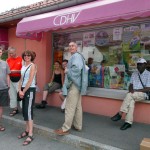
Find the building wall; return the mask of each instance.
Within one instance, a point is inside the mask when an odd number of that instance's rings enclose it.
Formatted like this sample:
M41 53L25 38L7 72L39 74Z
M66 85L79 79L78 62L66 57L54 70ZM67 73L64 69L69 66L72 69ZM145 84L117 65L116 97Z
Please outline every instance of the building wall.
M106 116L111 117L116 114L119 110L122 103L122 100L120 100L104 98L89 96L83 96L82 100L83 110L85 112L91 113L93 114ZM150 114L150 108L149 110L150 105L149 103L145 103L139 102L135 104L134 121L134 122L138 122L143 123L150 124L150 118L148 114ZM49 95L48 101L49 105L55 106L60 108L61 102L58 96L58 93L55 93L50 96ZM124 115L123 118L124 120Z
M11 28L8 33L9 41L9 46L12 46L16 48L18 56L22 56L21 55L23 51L29 49L27 50L32 50L36 52L36 56L35 63L36 63L38 68L37 77L37 83L40 88L41 92L36 94L36 102L39 102L42 98L42 93L43 87L45 83L49 82L50 78L51 69L51 65L52 59L51 55L52 49L51 51L52 46L51 41L52 41L51 37L52 39L51 33L44 33L42 40L39 42L40 41L30 40L26 40L21 38L17 38L15 32L16 32L16 28Z

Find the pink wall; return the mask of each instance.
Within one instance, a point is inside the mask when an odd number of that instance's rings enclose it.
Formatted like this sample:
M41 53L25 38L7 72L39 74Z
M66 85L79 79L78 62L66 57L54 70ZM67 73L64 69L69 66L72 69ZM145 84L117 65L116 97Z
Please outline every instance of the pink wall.
M18 55L22 55L21 54L25 49L29 49L35 51L37 55L35 62L37 64L38 68L37 76L38 84L41 90L41 92L36 94L36 102L40 102L42 98L42 90L45 83L49 82L50 78L50 72L52 64L51 64L53 56L52 55L52 34L50 33L44 33L43 39L40 42L32 40L26 40L19 38L18 39L15 35L16 28L11 28L13 29L9 29L9 45L17 48L17 51ZM83 99L82 104L83 102L83 108L84 112L86 112L107 116L111 116L115 114L119 109L122 101L120 100L111 99L85 96ZM149 110L150 105L146 103L137 103L135 109L134 117L134 121L139 122L146 123L150 124L150 118L148 114L150 114L150 108ZM60 107L61 103L61 102L58 96L58 93L52 93L54 94L48 96L48 104L54 106Z
M50 33L44 33L43 39L39 42L40 41L30 40L26 40L21 38L17 38L15 32L16 32L16 28L11 28L8 33L9 39L9 46L12 46L16 48L17 49L17 53L20 57L22 53L25 49L27 49L35 51L37 56L36 55L35 63L36 63L38 68L37 77L38 86L40 87L41 91L40 93L37 93L36 98L36 102L39 102L42 98L42 91L44 84L48 82L50 79L50 74L52 58L51 55L52 50L51 49L52 45L51 43L52 39L51 39L52 37Z
M112 116L118 112L122 103L122 100L109 99L105 98L92 97L88 96L83 96L82 103L83 107L83 111L86 112L94 114L96 114L110 117ZM150 104L146 103L139 102L135 104L134 121L137 122L143 123L150 124L150 118L148 114L150 114ZM60 108L61 102L58 96L58 93L55 93L50 96L49 97L49 105L55 106ZM124 119L124 116L123 117Z

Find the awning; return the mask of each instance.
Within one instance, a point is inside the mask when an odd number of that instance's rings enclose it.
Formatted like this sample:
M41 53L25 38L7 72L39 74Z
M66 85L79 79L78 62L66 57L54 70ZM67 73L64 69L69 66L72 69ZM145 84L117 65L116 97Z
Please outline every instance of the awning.
M137 17L139 18L146 17L150 16L150 1L148 0L99 0L84 4L83 4L79 6L76 6L60 10L47 13L39 15L23 18L17 25L17 28L16 35L20 37L27 34L28 33L39 33L43 31L55 30L60 29L65 29L71 27L76 27L82 25L98 24L100 23L116 21L121 19L126 20L128 20Z

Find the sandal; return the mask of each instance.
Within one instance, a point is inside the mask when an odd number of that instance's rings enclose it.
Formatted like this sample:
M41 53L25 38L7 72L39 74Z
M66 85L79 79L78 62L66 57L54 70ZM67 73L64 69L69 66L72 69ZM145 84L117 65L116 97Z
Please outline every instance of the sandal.
M9 115L12 116L14 116L19 113L18 109L14 109Z
M29 132L25 131L21 133L18 137L18 139L24 138L24 137L28 136Z
M4 130L6 129L2 126L0 126L0 132L6 131Z
M24 142L23 141L23 146L29 145L33 140L33 136L28 136Z

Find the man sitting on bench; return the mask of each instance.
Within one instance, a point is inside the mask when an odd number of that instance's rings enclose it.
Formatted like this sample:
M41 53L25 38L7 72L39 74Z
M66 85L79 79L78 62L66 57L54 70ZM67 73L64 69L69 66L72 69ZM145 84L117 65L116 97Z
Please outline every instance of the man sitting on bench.
M140 101L142 101L146 99L149 99L148 94L147 96L146 92L150 91L150 72L146 70L146 60L142 58L139 58L137 62L137 71L133 72L131 78L129 87L129 91L126 96L121 106L120 110L115 116L111 117L112 122L113 121L117 121L121 119L122 118L122 114L125 113L126 115L125 119L125 123L122 125L120 129L123 130L125 130L131 127L133 122L133 114L134 110L135 102Z

